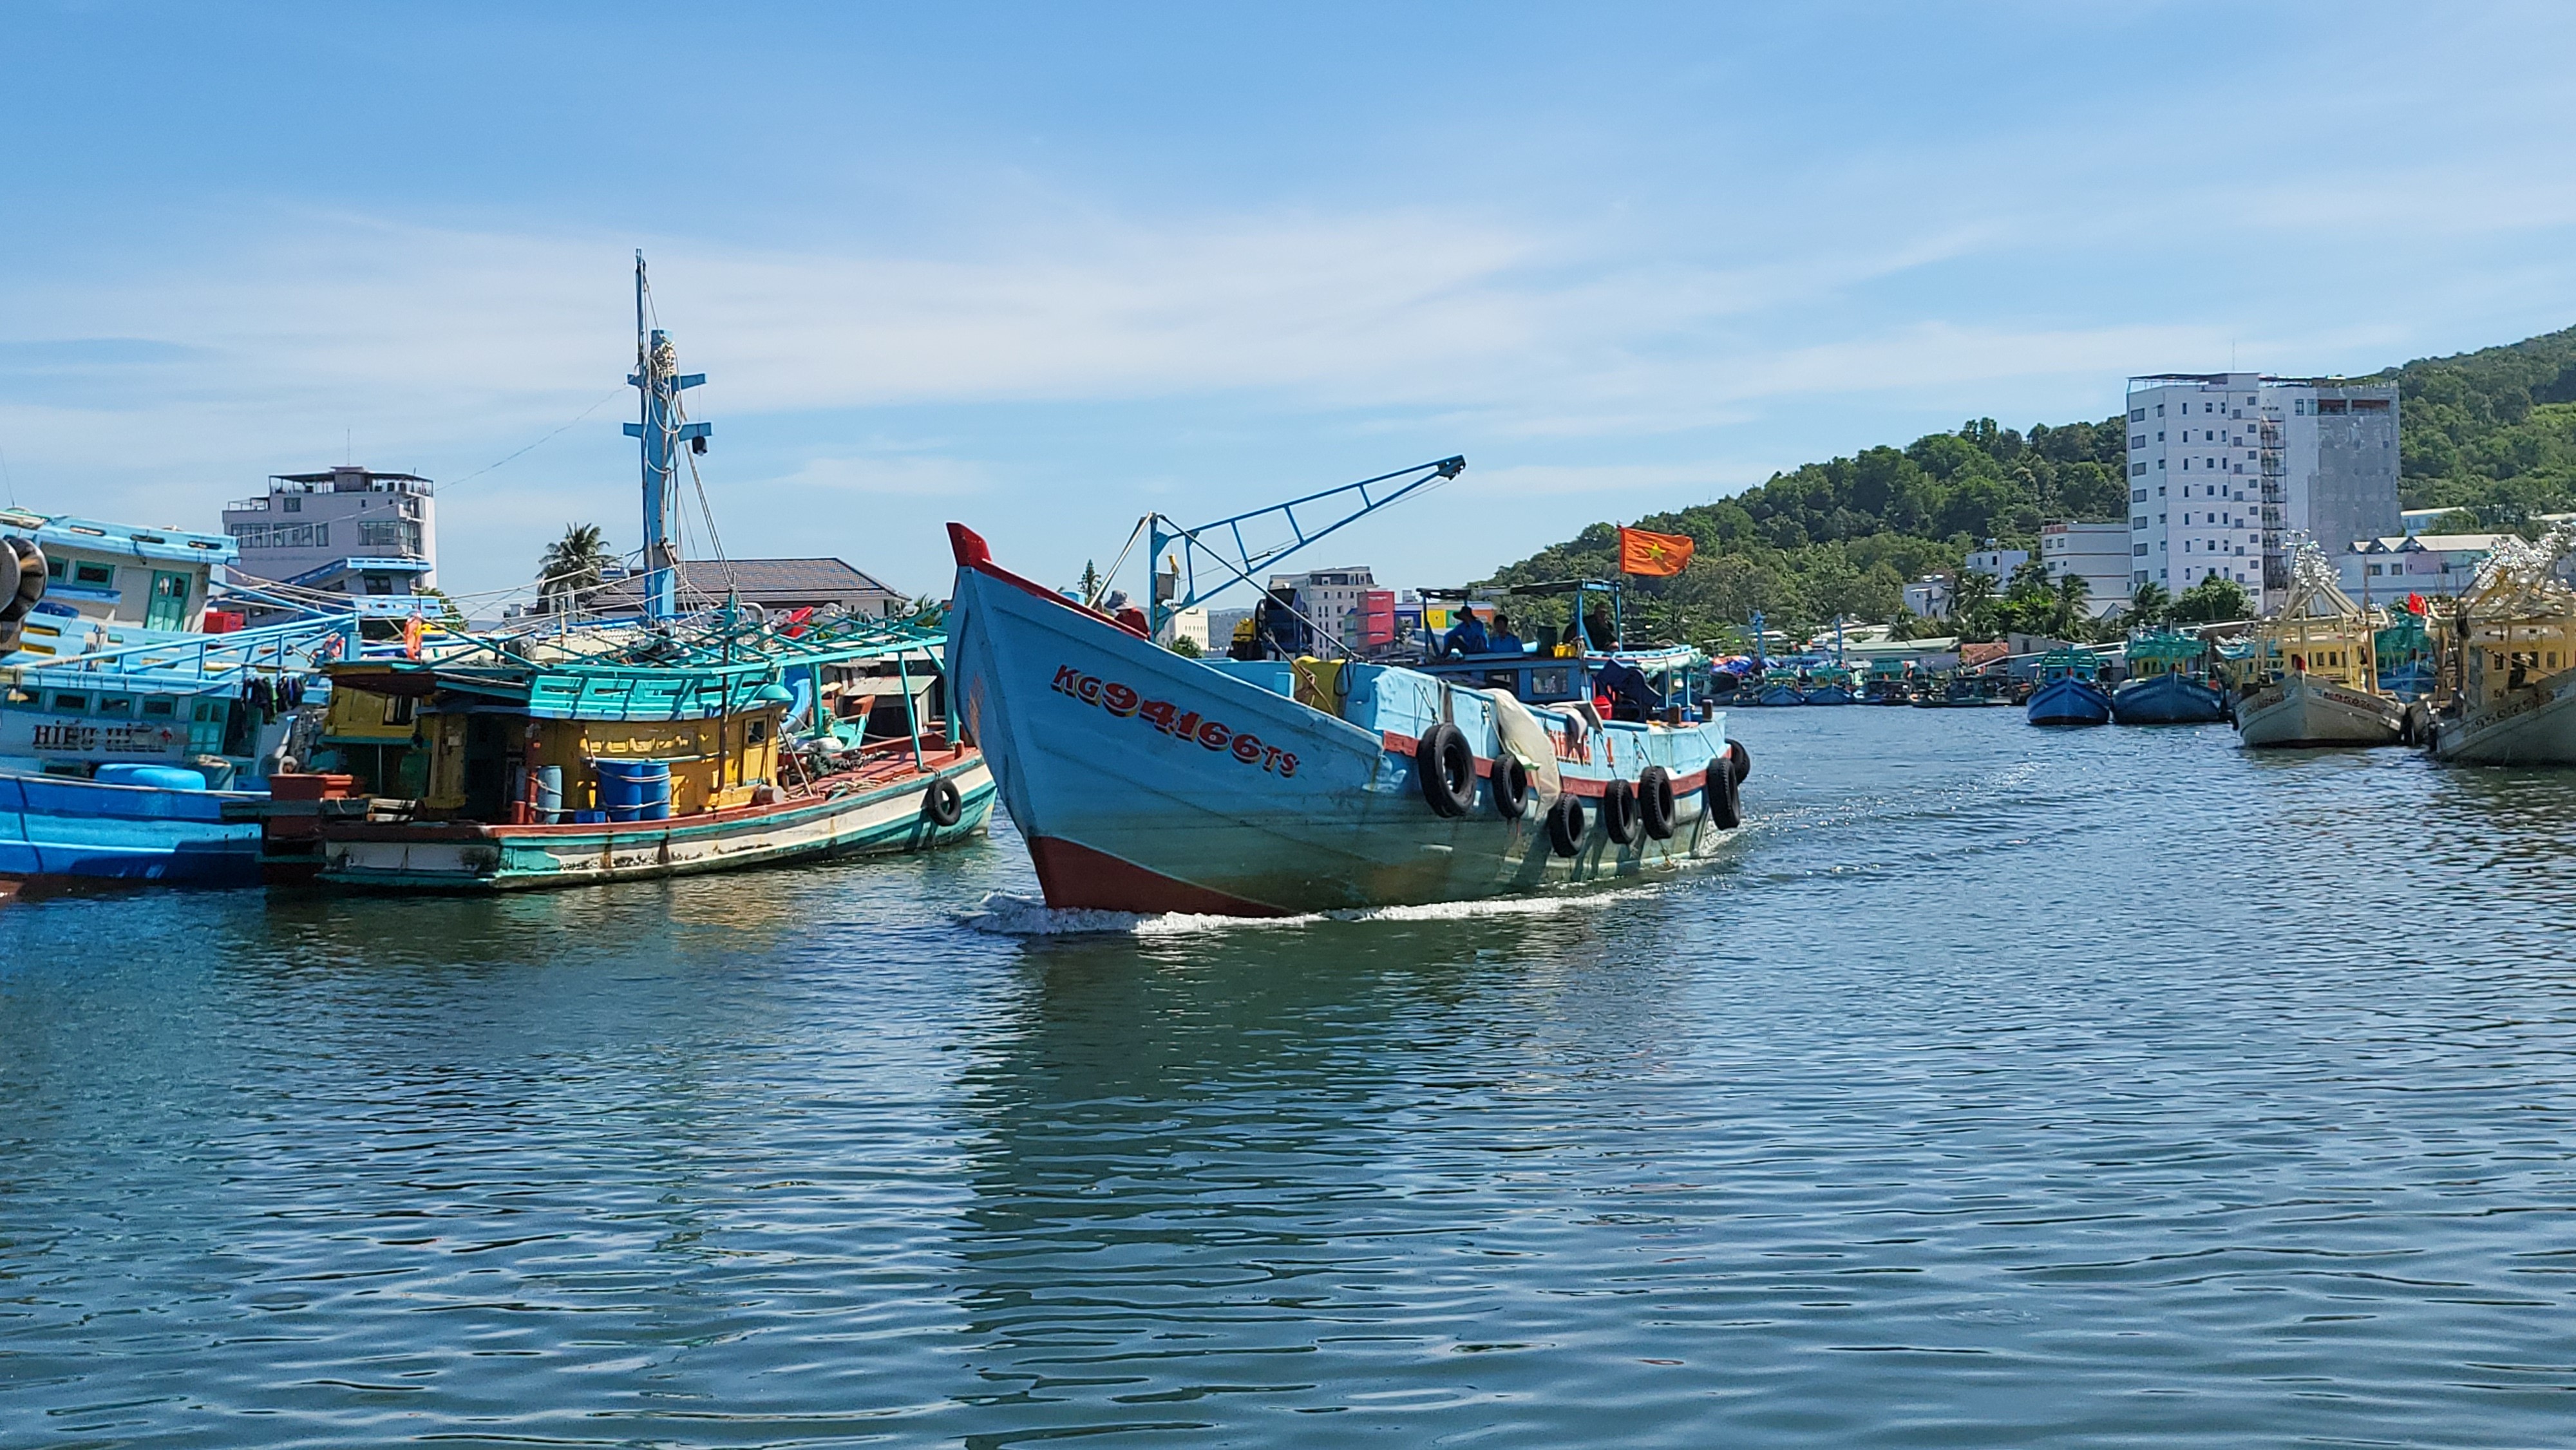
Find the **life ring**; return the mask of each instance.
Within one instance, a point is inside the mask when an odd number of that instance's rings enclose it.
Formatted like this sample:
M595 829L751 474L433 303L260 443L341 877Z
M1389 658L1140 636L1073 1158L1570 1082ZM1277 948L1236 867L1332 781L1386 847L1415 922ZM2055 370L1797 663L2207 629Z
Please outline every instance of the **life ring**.
M1454 724L1444 721L1432 724L1419 739L1414 751L1415 771L1423 796L1437 816L1453 819L1465 815L1472 807L1476 780L1474 754L1463 732Z
M1735 829L1741 824L1740 803L1740 775L1734 771L1712 766L1705 789L1707 808L1715 825L1722 829Z
M1529 769L1518 758L1506 753L1497 756L1492 765L1489 786L1492 803L1497 814L1504 819L1518 819L1525 813L1530 791Z
M933 826L942 829L955 826L962 818L963 809L962 796L953 782L943 777L935 780L925 792L922 800L921 813Z
M1607 785L1602 800L1601 813L1604 832L1615 844L1625 846L1636 842L1640 829L1640 811L1635 789L1625 780L1613 780Z
M1578 798L1569 793L1559 796L1546 812L1546 823L1551 849L1560 857L1572 857L1580 853L1588 826L1582 804Z
M1751 769L1750 753L1742 741L1729 739L1727 743L1731 762L1731 773L1735 782L1739 787L1749 776Z
M1640 774L1635 787L1635 797L1639 808L1640 822L1647 836L1659 840L1668 840L1674 835L1678 816L1678 805L1670 773L1661 766L1649 766Z

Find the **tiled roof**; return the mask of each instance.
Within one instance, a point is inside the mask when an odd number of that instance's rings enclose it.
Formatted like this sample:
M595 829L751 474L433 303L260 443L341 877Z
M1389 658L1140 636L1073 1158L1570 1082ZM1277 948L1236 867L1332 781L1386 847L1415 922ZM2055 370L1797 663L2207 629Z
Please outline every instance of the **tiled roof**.
M732 591L748 602L794 606L832 602L848 604L904 601L907 597L838 558L743 559L724 562L705 560L686 561L679 566L682 595L720 599ZM606 611L637 608L641 603L642 579L637 574L610 584L589 600L589 608Z

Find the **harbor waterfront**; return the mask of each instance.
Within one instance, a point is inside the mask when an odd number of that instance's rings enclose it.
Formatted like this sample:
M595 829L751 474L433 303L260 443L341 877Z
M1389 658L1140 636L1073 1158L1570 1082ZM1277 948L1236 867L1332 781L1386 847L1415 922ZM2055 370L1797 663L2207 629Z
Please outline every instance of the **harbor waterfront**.
M2576 772L2441 768L2416 751L2245 751L2206 730L2031 731L2015 711L1754 710L1729 720L1762 765L1744 826L1711 861L1648 884L1280 922L1145 920L1046 912L1017 836L923 856L486 898L165 891L19 901L0 922L0 1440L12 1445L1032 1444L1917 1445L2331 1443L2478 1446L2565 1443L2576 1373L2563 1346L2576 1291L2576 976L2562 944L2576 889L2563 864Z

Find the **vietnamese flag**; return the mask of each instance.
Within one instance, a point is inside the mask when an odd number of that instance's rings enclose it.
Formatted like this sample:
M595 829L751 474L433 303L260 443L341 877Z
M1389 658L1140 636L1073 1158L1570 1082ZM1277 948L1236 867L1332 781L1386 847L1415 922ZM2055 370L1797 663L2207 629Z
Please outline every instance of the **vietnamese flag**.
M1621 526L1619 532L1620 572L1631 575L1661 577L1677 575L1683 571L1695 552L1695 541L1689 536L1658 533Z

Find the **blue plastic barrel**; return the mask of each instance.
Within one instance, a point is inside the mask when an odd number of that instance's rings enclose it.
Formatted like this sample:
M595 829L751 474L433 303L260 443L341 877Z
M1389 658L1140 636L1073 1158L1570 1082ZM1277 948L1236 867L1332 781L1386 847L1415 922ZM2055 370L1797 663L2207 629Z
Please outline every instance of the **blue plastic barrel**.
M636 778L638 818L645 820L661 820L670 817L671 795L671 780L668 764L663 762L640 762Z
M534 817L541 824L555 824L562 820L562 768L558 764L537 767L534 773Z
M597 777L599 805L610 821L634 821L638 806L638 785L634 772L643 762L621 761L601 759L594 762Z

